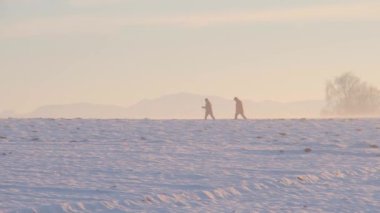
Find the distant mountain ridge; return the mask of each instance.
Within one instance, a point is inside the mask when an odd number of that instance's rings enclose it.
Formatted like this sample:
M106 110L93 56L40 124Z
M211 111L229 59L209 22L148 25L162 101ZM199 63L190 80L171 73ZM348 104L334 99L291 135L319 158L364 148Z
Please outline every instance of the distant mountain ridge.
M86 103L82 103L62 105L56 105L44 106L37 109L30 113L15 116L15 117L32 118L99 118L104 119L108 118L139 119L147 118L154 119L203 119L204 110L200 107L204 105L204 98L209 98L213 105L214 113L216 117L222 119L229 118L233 118L234 114L234 101L216 96L206 96L188 93L179 93L163 96L156 99L149 99L143 100L133 105L128 107L109 105L102 105ZM325 102L323 101L304 101L284 103L269 101L256 102L242 99L245 108L246 114L248 118L318 118Z

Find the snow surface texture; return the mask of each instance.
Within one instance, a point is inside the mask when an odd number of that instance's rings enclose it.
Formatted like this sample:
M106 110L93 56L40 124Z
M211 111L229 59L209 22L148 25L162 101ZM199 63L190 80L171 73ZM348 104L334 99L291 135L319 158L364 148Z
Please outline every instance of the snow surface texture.
M170 120L166 121L136 120L89 120L31 119L27 120L8 119L0 121L0 212L380 212L380 120L268 120L246 121L221 120L213 121Z

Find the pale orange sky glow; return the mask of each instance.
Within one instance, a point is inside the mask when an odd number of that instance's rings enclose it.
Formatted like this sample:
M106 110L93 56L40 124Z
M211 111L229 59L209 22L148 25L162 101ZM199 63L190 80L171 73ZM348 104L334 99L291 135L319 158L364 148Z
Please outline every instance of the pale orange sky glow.
M309 2L298 0L284 0L252 1L202 0L187 1L161 0L152 2L147 0L113 1L67 0L52 1L46 0L2 0L0 4L0 99L0 111L9 110L28 112L42 105L84 102L127 106L145 98L153 98L172 93L186 92L230 98L237 96L257 101L272 100L285 102L303 100L323 100L326 81L348 71L353 72L372 85L380 87L380 27L380 2L371 0L361 0L335 1L320 0Z

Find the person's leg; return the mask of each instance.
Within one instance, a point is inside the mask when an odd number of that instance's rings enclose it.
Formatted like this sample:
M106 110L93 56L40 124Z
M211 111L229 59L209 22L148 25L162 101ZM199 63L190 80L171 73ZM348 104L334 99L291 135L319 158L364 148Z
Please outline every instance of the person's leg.
M235 118L233 119L237 120L238 118L238 113L236 111L235 116Z
M212 119L215 120L215 118L212 112L211 114L210 114Z
M207 120L208 114L206 111L204 119Z
M247 119L245 115L243 114L245 113L241 113L242 117L246 120Z

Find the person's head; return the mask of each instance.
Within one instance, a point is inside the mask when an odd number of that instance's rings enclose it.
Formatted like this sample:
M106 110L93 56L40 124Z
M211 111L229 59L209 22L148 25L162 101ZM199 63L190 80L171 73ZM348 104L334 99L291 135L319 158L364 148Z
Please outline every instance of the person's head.
M236 97L235 96L233 100L238 101L236 100L240 100Z

